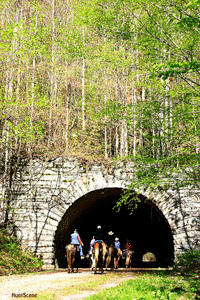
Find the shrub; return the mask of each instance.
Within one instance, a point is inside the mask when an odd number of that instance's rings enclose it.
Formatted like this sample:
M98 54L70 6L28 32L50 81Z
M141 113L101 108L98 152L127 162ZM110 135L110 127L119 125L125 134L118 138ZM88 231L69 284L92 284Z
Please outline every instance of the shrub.
M39 259L33 255L33 253L27 251L25 252L22 251L19 241L15 237L11 237L6 230L1 230L0 233L0 275L5 275L19 273L31 272L41 270L41 269L43 262Z
M177 262L175 263L174 270L181 273L181 275L195 275L200 276L200 250L198 249L192 249L180 254L177 258Z

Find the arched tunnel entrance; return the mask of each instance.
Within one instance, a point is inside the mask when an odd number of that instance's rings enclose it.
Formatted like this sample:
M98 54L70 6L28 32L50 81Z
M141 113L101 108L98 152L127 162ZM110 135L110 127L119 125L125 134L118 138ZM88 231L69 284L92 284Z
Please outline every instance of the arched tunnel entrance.
M167 220L157 206L140 194L141 201L131 215L125 206L118 212L114 211L113 208L122 195L123 191L121 188L108 188L93 191L80 198L71 205L64 215L58 226L55 236L54 242L55 246L55 255L59 268L66 268L67 264L65 254L65 248L66 244L70 243L70 236L74 229L78 229L78 231L84 244L83 250L84 254L88 253L90 241L96 229L97 225L101 225L106 240L107 232L112 230L120 240L122 250L127 238L132 242L135 253L135 259L132 264L132 267L153 267L166 267L172 264L174 257L174 251L173 238L171 230ZM156 261L149 263L143 261L142 258L147 251L152 253L156 256ZM89 267L89 262L85 260L81 260L81 267Z

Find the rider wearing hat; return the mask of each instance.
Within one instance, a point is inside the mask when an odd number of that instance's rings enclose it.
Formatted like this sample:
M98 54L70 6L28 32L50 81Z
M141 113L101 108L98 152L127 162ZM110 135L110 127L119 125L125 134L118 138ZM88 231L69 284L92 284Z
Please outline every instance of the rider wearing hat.
M120 242L118 237L116 237L115 240L115 247L120 250Z
M98 243L103 243L104 242L103 239L103 233L100 225L96 227L98 228L97 229L94 234L95 243L100 242Z
M120 248L120 242L118 237L116 237L115 240L115 247L118 251L118 255L122 255L122 252Z
M115 244L114 232L113 231L109 231L108 234L107 240L106 243L108 247Z

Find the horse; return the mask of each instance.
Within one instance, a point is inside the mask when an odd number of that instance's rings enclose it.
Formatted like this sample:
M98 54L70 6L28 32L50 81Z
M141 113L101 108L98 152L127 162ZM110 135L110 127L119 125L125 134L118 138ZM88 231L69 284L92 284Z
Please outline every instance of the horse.
M92 270L93 270L95 266L95 262L94 255L92 252L92 254L88 254L86 255L86 259L89 260L90 264L91 271Z
M68 244L66 247L66 254L68 269L68 273L73 272L74 272L74 268L76 268L78 274L78 267L80 259L80 253L79 246L77 245L72 244Z
M124 251L125 257L125 264L126 268L131 267L131 265L133 257L134 251L126 249L125 251L124 249L125 253Z
M108 254L106 260L106 271L107 269L110 265L111 270L113 270L115 266L115 262L117 255L117 249L113 246L115 245L110 245L108 248Z
M117 269L118 269L118 264L120 259L122 255L122 251L116 248L115 247L114 256L114 268Z
M98 243L95 243L93 249L94 264L93 266L95 275L97 273L97 269L98 267L102 275L103 271L103 269L105 260L106 252L106 247L105 243L101 242L101 243L96 242Z

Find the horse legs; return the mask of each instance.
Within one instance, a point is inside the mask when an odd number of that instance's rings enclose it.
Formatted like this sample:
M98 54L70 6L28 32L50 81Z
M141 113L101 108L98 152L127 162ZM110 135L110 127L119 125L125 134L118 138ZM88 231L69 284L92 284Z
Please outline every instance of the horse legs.
M103 255L103 253L100 254L102 255L101 258L99 260L99 269L101 273L101 274L105 271L103 269L105 258Z
M106 271L109 266L110 266L111 270L113 270L114 258L114 252L112 247L109 247L108 250L108 255L106 259Z
M75 257L73 255L72 260L71 269L73 273L74 271L74 267Z
M95 259L92 255L91 260L91 269L92 271L95 267Z
M119 261L121 257L121 253L119 252L117 252L114 256L114 268L118 269Z
M68 273L72 272L71 271L71 266L72 262L71 257L68 252L67 256L68 268Z
M117 269L118 269L118 258L116 257L114 257L114 268Z
M106 255L106 247L105 243L102 243L103 248L102 251L102 272L103 274L103 269Z
M94 259L94 266L95 264L94 270L94 272L96 275L97 271L98 257L97 255Z
M108 268L110 264L111 258L109 255L109 253L106 259L106 271L107 269Z

